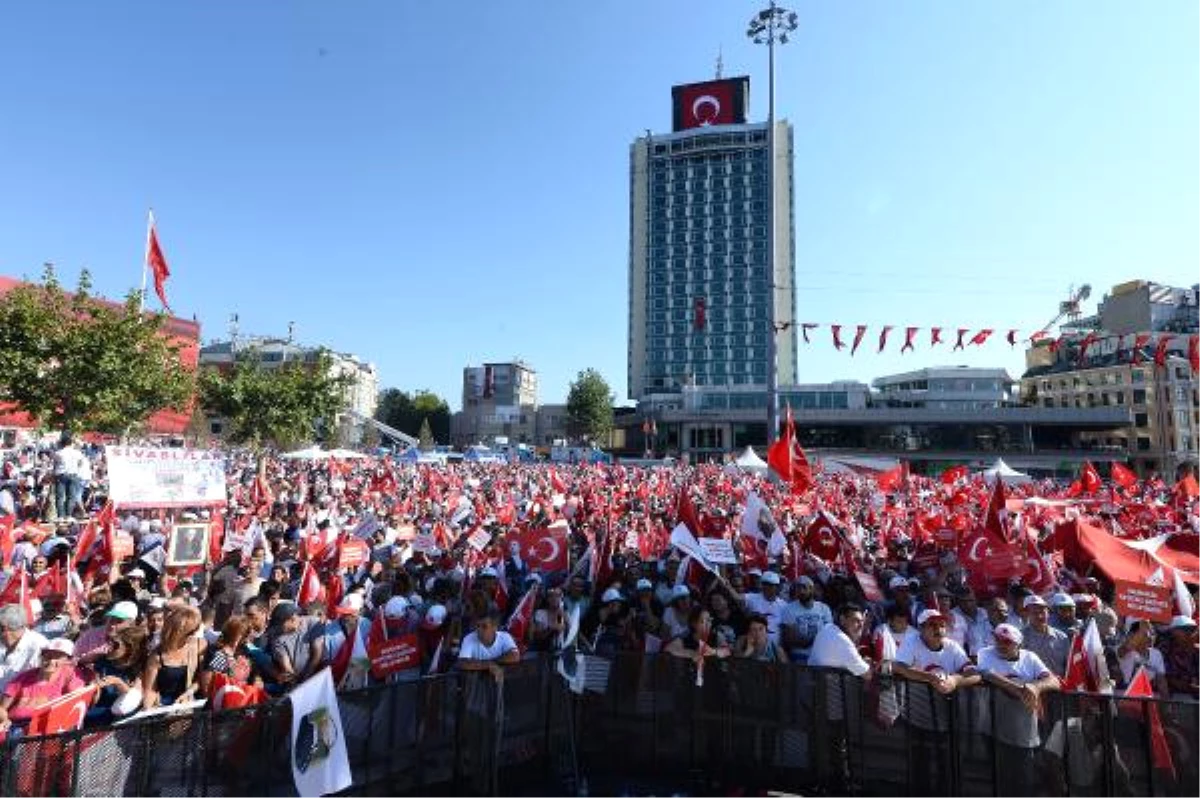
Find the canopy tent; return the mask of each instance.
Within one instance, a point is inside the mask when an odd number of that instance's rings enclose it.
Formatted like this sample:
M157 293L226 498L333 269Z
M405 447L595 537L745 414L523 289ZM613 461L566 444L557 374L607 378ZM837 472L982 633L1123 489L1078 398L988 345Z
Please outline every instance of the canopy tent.
M1194 547L1190 552L1181 550L1189 541L1181 540L1178 547L1168 547L1169 540L1160 542L1157 551L1162 552L1162 556L1144 546L1134 545L1150 541L1129 541L1115 537L1103 528L1080 519L1074 519L1058 526L1053 536L1054 548L1062 550L1065 564L1081 574L1093 566L1110 578L1143 583L1161 567L1167 574L1171 568L1175 568L1186 583L1200 584L1200 557ZM1185 539L1189 535L1176 536Z
M876 457L838 456L834 457L820 457L819 462L824 473L833 474L841 473L865 476L876 476L881 473L891 470L899 466L900 461L896 458Z
M992 480L998 477L1006 484L1022 484L1032 481L1031 477L1027 474L1014 470L1004 462L1002 458L998 458L992 467L984 471L983 475L990 480Z
M330 453L322 449L317 444L313 446L303 449L287 453L280 456L284 459L297 460L312 460L327 459L331 456Z
M767 474L768 464L758 456L752 447L747 446L745 450L738 456L734 459L733 463L739 470L762 475Z
M341 448L329 450L328 457L336 459L369 459L369 455L352 450Z
M485 446L479 445L475 445L468 448L464 454L463 459L466 462L493 463L502 463L506 461L503 456Z

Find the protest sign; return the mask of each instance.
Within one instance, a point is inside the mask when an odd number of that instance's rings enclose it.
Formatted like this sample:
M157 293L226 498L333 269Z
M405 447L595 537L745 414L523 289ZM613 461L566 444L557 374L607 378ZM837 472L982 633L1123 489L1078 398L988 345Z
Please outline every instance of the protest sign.
M1172 588L1165 586L1150 585L1118 579L1114 581L1115 589L1114 608L1119 615L1162 623L1170 622L1173 616L1173 603Z
M737 564L739 560L730 540L719 538L698 538L697 542L706 560L711 563L720 564Z
M358 539L350 539L342 542L339 547L338 569L343 571L350 568L356 568L368 561L370 554L370 548L364 540Z
M226 505L225 459L219 453L192 449L110 446L106 448L109 484L109 496L116 508L179 507Z
M477 551L482 551L488 544L491 540L491 533L481 527L471 532L467 539L468 545Z

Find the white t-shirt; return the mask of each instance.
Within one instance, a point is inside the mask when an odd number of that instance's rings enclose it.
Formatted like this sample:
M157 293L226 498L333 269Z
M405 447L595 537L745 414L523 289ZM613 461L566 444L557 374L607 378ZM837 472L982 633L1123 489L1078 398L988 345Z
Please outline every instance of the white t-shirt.
M486 646L480 641L477 632L471 632L463 639L460 649L459 659L493 661L499 659L509 652L517 649L516 643L509 633L505 631L498 631L495 639L490 646Z
M1165 676L1165 663L1161 651L1152 646L1145 657L1130 648L1119 660L1122 675L1126 684L1134 677L1139 666L1144 666L1152 683L1160 676Z
M832 614L830 608L821 601L815 600L807 608L797 600L789 603L784 608L780 621L781 625L794 626L801 637L811 637L815 643L815 636L828 624L833 622ZM812 645L808 646L797 646L793 651L801 655L810 655Z
M919 635L906 641L898 650L896 662L916 670L936 674L943 678L975 669L964 651L953 639L945 638L941 650L933 651L927 647ZM949 709L947 700L936 694L931 685L910 683L908 691L909 698L905 711L914 726L926 730L947 731L949 727Z
M1017 660L1011 661L1003 658L993 645L981 650L978 657L978 670L982 673L992 673L1006 678L1019 684L1031 683L1050 675L1052 673L1036 653L1020 648Z
M748 613L753 614L761 614L767 619L769 638L774 642L779 643L779 628L781 619L788 602L779 595L773 600L769 600L761 593L750 593L745 595L745 606Z
M827 667L844 669L856 676L862 676L869 670L869 666L859 653L855 645L840 627L835 623L828 623L820 629L813 642L807 663L814 667Z

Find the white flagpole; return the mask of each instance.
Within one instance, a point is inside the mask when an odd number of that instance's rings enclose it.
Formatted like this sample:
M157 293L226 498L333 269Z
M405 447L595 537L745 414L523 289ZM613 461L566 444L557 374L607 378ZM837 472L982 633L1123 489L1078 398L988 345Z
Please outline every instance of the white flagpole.
M139 312L144 311L144 305L146 289L148 264L150 253L151 236L154 226L154 218L152 208L148 210L148 221L145 250L141 278L141 289L139 297Z

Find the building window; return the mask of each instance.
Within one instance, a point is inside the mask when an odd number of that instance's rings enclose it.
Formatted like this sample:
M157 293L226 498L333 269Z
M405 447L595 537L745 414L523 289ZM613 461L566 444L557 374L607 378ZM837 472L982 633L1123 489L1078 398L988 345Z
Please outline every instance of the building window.
M1137 439L1137 451L1149 451L1151 447L1151 438L1144 436L1139 436Z
M1133 404L1138 405L1145 405L1147 395L1145 389L1135 389L1133 392Z
M1148 425L1148 413L1135 413L1135 426L1139 428L1146 428Z

